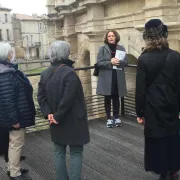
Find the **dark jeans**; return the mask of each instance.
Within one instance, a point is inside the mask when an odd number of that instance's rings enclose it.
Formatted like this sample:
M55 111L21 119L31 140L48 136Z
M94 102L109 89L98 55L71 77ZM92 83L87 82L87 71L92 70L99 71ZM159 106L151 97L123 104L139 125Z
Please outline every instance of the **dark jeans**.
M69 176L68 176L66 164L66 145L62 145L54 143L54 160L56 172L56 175L57 179L55 180L80 180L81 178L82 161L83 157L83 146L70 146L70 169Z
M111 101L112 99L113 109L113 115L116 120L119 116L120 103L119 100L119 95L112 95L110 96L105 96L104 101L106 114L108 119L111 119Z

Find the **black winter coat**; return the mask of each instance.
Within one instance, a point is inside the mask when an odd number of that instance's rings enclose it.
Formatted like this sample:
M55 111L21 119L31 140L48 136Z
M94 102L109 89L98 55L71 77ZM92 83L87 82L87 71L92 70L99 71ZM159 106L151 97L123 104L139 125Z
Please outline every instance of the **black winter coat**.
M180 100L179 96L180 90L180 57L179 53L170 49L164 49L161 51L155 50L151 52L146 52L142 54L139 58L138 62L136 84L136 107L137 117L145 117L145 127L144 132L147 137L151 137L158 138L178 134L179 128L179 121L178 117L180 108Z
M72 61L68 60L63 62L67 64L59 68L60 64L55 64L50 67L46 70L42 72L41 77L39 84L38 95L38 100L42 113L46 117L50 114L54 114L55 120L60 123L57 125L54 124L50 126L51 137L53 142L58 143L64 145L82 145L88 143L90 140L88 127L87 114L86 108L82 86L79 78L76 73L72 67Z
M13 125L20 123L20 127L23 128L34 125L35 123L35 111L32 93L33 93L33 89L28 80L24 75L23 73L18 70L16 70L12 67L10 63L6 62L0 62L0 127L9 128L11 131Z

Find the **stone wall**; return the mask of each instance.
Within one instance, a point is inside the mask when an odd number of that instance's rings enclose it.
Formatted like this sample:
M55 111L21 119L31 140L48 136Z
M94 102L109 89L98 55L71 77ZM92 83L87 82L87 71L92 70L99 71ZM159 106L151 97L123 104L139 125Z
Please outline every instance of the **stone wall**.
M43 60L45 61L40 61L28 62L18 63L19 65L19 69L24 72L40 68L45 67L46 67L50 66L50 62L48 61L47 61Z
M180 2L177 0L76 0L72 1L64 0L63 2L60 0L54 0L54 5L57 15L54 14L50 19L49 34L49 40L50 44L54 39L66 40L71 44L72 52L72 56L76 62L76 67L81 67L95 64L99 47L103 44L103 37L106 31L110 29L114 29L118 31L121 37L120 44L124 46L129 56L137 60L141 52L142 47L144 46L144 42L142 38L142 34L145 22L152 18L159 18L163 20L165 24L167 24L169 28L169 40L171 48L180 51L180 42L179 44L180 36L180 25L179 21L180 17ZM93 70L83 71L78 72L81 78L84 89L86 95L96 95L97 77L92 76ZM127 83L127 87L131 89L135 88L135 68L127 68L126 71ZM51 32L55 32L59 31L59 37L55 37ZM53 0L51 0L50 8L52 9ZM56 28L59 24L61 28Z

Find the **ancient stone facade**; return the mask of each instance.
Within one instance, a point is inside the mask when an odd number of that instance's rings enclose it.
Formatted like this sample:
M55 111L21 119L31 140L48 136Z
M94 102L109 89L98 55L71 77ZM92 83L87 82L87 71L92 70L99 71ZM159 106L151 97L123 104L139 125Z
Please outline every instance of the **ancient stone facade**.
M130 59L136 59L140 54L143 46L142 33L145 22L152 18L158 18L162 19L164 23L168 25L169 29L169 40L171 48L178 50L180 50L180 25L179 21L180 17L180 0L47 0L48 15L50 19L48 22L48 29L49 43L56 39L62 40L66 40L71 44L72 50L72 57L76 62L76 66L80 67L94 65L99 47L103 44L102 41L104 33L110 29L115 29L120 33L121 39L120 44L124 45L125 48ZM80 74L86 95L95 94L97 77L89 76L91 72L82 72Z
M48 54L49 45L47 37L47 26L45 22L46 17L42 16L37 16L37 14L32 14L32 16L24 14L13 14L12 19L13 31L15 44L16 56L17 59L24 59L31 60L31 59L35 60L40 59L45 59L45 57L49 55Z
M1 5L0 6L0 41L6 42L10 43L13 48L14 51L14 40L13 33L12 22L11 13L11 9L4 7Z

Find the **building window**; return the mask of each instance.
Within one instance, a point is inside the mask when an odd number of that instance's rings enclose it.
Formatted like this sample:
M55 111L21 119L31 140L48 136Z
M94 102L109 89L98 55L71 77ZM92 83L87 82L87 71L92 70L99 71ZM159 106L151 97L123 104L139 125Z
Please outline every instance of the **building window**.
M5 21L7 24L8 21L8 17L6 13L5 15Z
M9 41L10 40L9 31L8 29L6 30L7 34L7 40Z
M42 23L39 23L39 29L41 32L42 28Z
M2 38L2 30L0 30L0 41L4 40Z
M104 17L108 17L108 9L106 5L104 8Z
M33 35L31 35L31 45L33 45Z
M47 30L47 25L44 25L44 30Z

